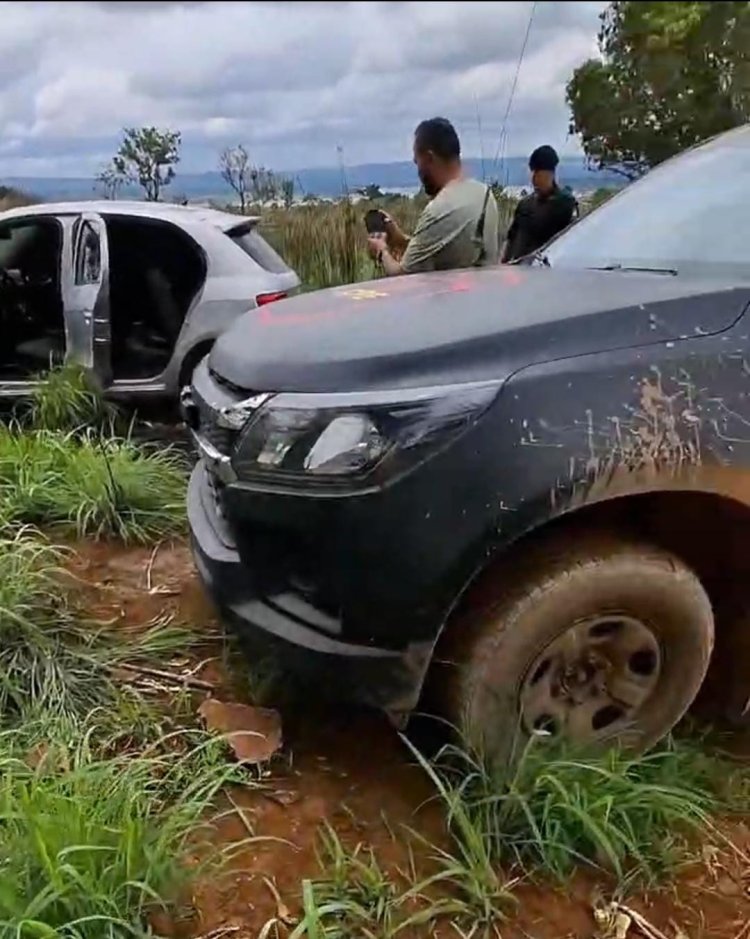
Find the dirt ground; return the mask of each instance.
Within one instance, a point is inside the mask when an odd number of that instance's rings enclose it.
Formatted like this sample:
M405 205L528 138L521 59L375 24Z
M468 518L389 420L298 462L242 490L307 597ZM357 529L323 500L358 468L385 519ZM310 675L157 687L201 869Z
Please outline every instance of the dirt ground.
M359 843L373 847L382 866L397 878L408 862L406 828L418 831L435 844L445 840L443 819L428 782L397 735L381 717L342 705L337 708L307 701L304 708L283 712L284 748L263 781L264 791L237 789L230 796L237 810L222 821L216 834L216 850L254 834L259 840L236 853L225 876L199 884L183 921L169 925L169 930L181 939L200 937L254 939L271 918L293 918L299 911L301 880L319 875L315 841L321 825L327 820L350 848ZM140 630L158 618L190 623L206 633L206 649L201 649L201 666L194 676L207 684L203 694L238 698L225 679L220 631L213 610L201 591L186 544L167 544L151 549L87 543L75 546L69 565L88 610L99 619L114 621L125 630ZM750 825L734 821L703 846L702 861L683 871L677 881L660 891L626 901L669 939L750 939ZM518 909L501 931L506 939L563 939L603 935L591 914L596 896L611 897L606 885L582 875L563 888L522 882L515 887ZM411 840L418 867L430 860ZM459 936L448 927L438 933L424 929L421 935Z

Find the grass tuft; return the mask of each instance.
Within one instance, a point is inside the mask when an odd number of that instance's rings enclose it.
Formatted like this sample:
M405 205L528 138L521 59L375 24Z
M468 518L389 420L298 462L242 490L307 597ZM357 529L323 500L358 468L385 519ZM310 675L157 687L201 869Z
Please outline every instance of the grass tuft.
M112 670L122 663L162 658L178 650L184 652L196 639L195 635L168 622L158 623L136 636L126 637L82 618L71 596L71 579L63 570L66 551L45 541L40 533L30 527L11 529L0 541L0 721L23 719L24 723L41 714L64 720L79 718L104 705L113 710L113 719L121 717L114 712L127 707L124 691L112 681ZM129 733L134 729L134 716L131 712L127 722Z
M45 760L33 768L20 756L15 731L0 736L0 933L22 937L64 936L70 939L90 939L146 936L148 915L169 906L200 869L191 861L200 854L198 847L208 814L221 787L238 772L222 760L197 758L195 752L175 757L165 751L154 757L98 758L86 734L71 746L59 745L54 764Z
M21 528L0 540L0 716L25 714L29 709L44 708L58 714L82 713L107 701L110 686L92 646L92 636L81 627L69 605L61 580L62 550L45 542L33 529Z
M7 522L26 523L57 528L66 535L119 538L128 542L148 542L183 531L186 476L184 457L173 450L146 451L127 439L105 440L93 434L78 435L39 431L20 433L14 428L0 427L0 517Z
M321 833L322 849L318 860L326 875L317 881L303 882L303 918L289 939L336 939L357 936L367 939L389 939L401 929L397 915L398 897L396 888L386 872L382 870L373 852L360 843L353 851L347 850L332 827L327 822Z
M614 750L595 756L579 756L556 752L533 738L510 777L489 769L483 761L453 747L443 750L436 769L417 753L418 759L435 783L446 808L457 846L457 862L464 871L505 864L565 879L578 864L593 866L615 876L621 884L657 882L685 859L690 837L707 829L710 813L728 807L730 764L721 756L709 756L696 743L671 740L651 753L636 757Z
M21 406L22 424L35 429L69 432L89 429L110 430L114 427L118 415L115 407L105 400L99 388L95 385L89 372L76 363L69 363L60 367L51 369L39 376L27 399Z
M372 849L360 843L352 850L347 849L331 826L327 822L321 833L322 849L319 853L319 863L324 873L320 879L303 883L303 917L289 939L345 939L356 936L366 939L384 939L404 935L421 935L441 921L449 921L456 930L463 925L476 937L497 935L497 928L514 902L509 887L493 868L486 855L472 856L470 852L462 852L459 858L426 842L421 836L413 832L408 833L431 852L436 872L421 881L417 880L414 858L410 850L411 863L409 872L399 871L399 883L381 867Z

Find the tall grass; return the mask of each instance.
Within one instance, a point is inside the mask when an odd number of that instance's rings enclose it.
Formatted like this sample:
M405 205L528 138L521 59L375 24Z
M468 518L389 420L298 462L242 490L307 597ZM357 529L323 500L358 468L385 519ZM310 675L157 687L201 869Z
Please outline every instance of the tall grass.
M92 939L146 936L148 916L159 909L168 908L197 871L193 859L211 807L221 787L237 775L238 771L221 760L196 759L196 752L174 756L167 750L152 758L142 756L99 759L86 735L70 746L61 745L56 755L58 762L43 761L34 769L20 756L14 731L0 736L0 936L28 937L63 936L72 939Z
M689 742L671 741L649 754L635 757L614 750L598 755L569 755L552 751L533 739L509 776L489 768L483 760L451 747L442 752L437 768L416 754L437 787L447 809L461 868L486 858L489 865L511 864L564 879L578 863L595 867L615 876L620 883L657 881L685 857L690 838L707 828L710 813L728 805L730 762L719 756L707 757L700 747Z
M366 250L366 233L362 219L364 212L359 206L344 201L339 203L314 205L303 205L287 210L271 210L263 215L262 232L290 266L298 273L305 288L312 290L376 278L380 274ZM407 210L399 212L399 221L410 226L414 213ZM402 200L410 205L411 200Z
M381 208L394 218L407 234L413 232L427 200L422 196L412 198L396 196L372 201L362 201L355 204L347 200L331 203L301 205L288 209L271 209L263 213L261 228L264 234L291 267L297 271L306 289L316 289L373 279L381 275L366 251L366 233L363 221L366 210L375 207ZM516 201L506 196L499 198L499 237L501 242L509 225Z
M84 716L100 706L119 709L122 695L110 677L112 668L125 661L131 662L189 647L191 638L186 632L168 626L149 630L125 643L120 636L82 618L69 589L70 581L62 570L67 552L49 543L33 528L11 528L0 539L0 724L16 719L25 721L47 714L66 720ZM130 731L136 726L132 712L128 719Z
M21 404L20 412L24 426L52 431L78 431L86 429L112 430L117 417L116 408L104 398L100 389L96 387L89 372L73 362L39 375L29 394L28 399Z
M27 529L19 529L0 539L0 718L25 714L29 709L42 708L61 714L83 713L107 700L110 689L101 661L92 648L92 635L79 624L70 606L60 578L61 550L45 542L35 533Z
M186 475L183 457L172 450L146 451L126 439L102 439L97 434L65 435L48 431L19 432L12 428L0 427L0 516L8 522L30 523L42 526L52 526L69 535L101 537L116 536L126 541L143 542L177 533L183 530Z

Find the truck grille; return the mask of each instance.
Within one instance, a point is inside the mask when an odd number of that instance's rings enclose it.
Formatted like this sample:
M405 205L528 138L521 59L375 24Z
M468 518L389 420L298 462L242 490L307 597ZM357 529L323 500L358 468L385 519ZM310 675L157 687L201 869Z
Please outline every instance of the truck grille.
M209 472L217 473L215 464L218 457L223 458L222 463L228 465L230 457L240 435L239 431L222 426L220 422L222 412L246 400L251 393L220 381L218 376L210 372L206 358L194 370L192 386L185 390L181 399L186 422L193 432L198 448L208 452L204 453ZM217 474L224 478L223 470Z

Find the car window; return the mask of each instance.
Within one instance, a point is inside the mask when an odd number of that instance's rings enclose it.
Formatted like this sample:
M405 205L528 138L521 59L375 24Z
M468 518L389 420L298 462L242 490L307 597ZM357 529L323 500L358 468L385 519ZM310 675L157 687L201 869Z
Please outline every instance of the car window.
M83 221L78 224L75 239L77 247L75 262L75 271L74 276L76 285L97 284L101 279L101 248L99 235L88 221Z
M255 228L241 228L228 232L228 236L263 269L271 273L287 273L290 269L278 254Z
M697 271L725 272L737 267L750 275L750 212L747 205L750 188L750 133L744 132L714 141L654 170L578 223L550 244L547 254L550 264L557 267L598 267L615 265Z
M34 240L40 229L40 224L34 221L20 223L16 222L0 225L0 267L4 269L11 269L17 266L27 247Z

